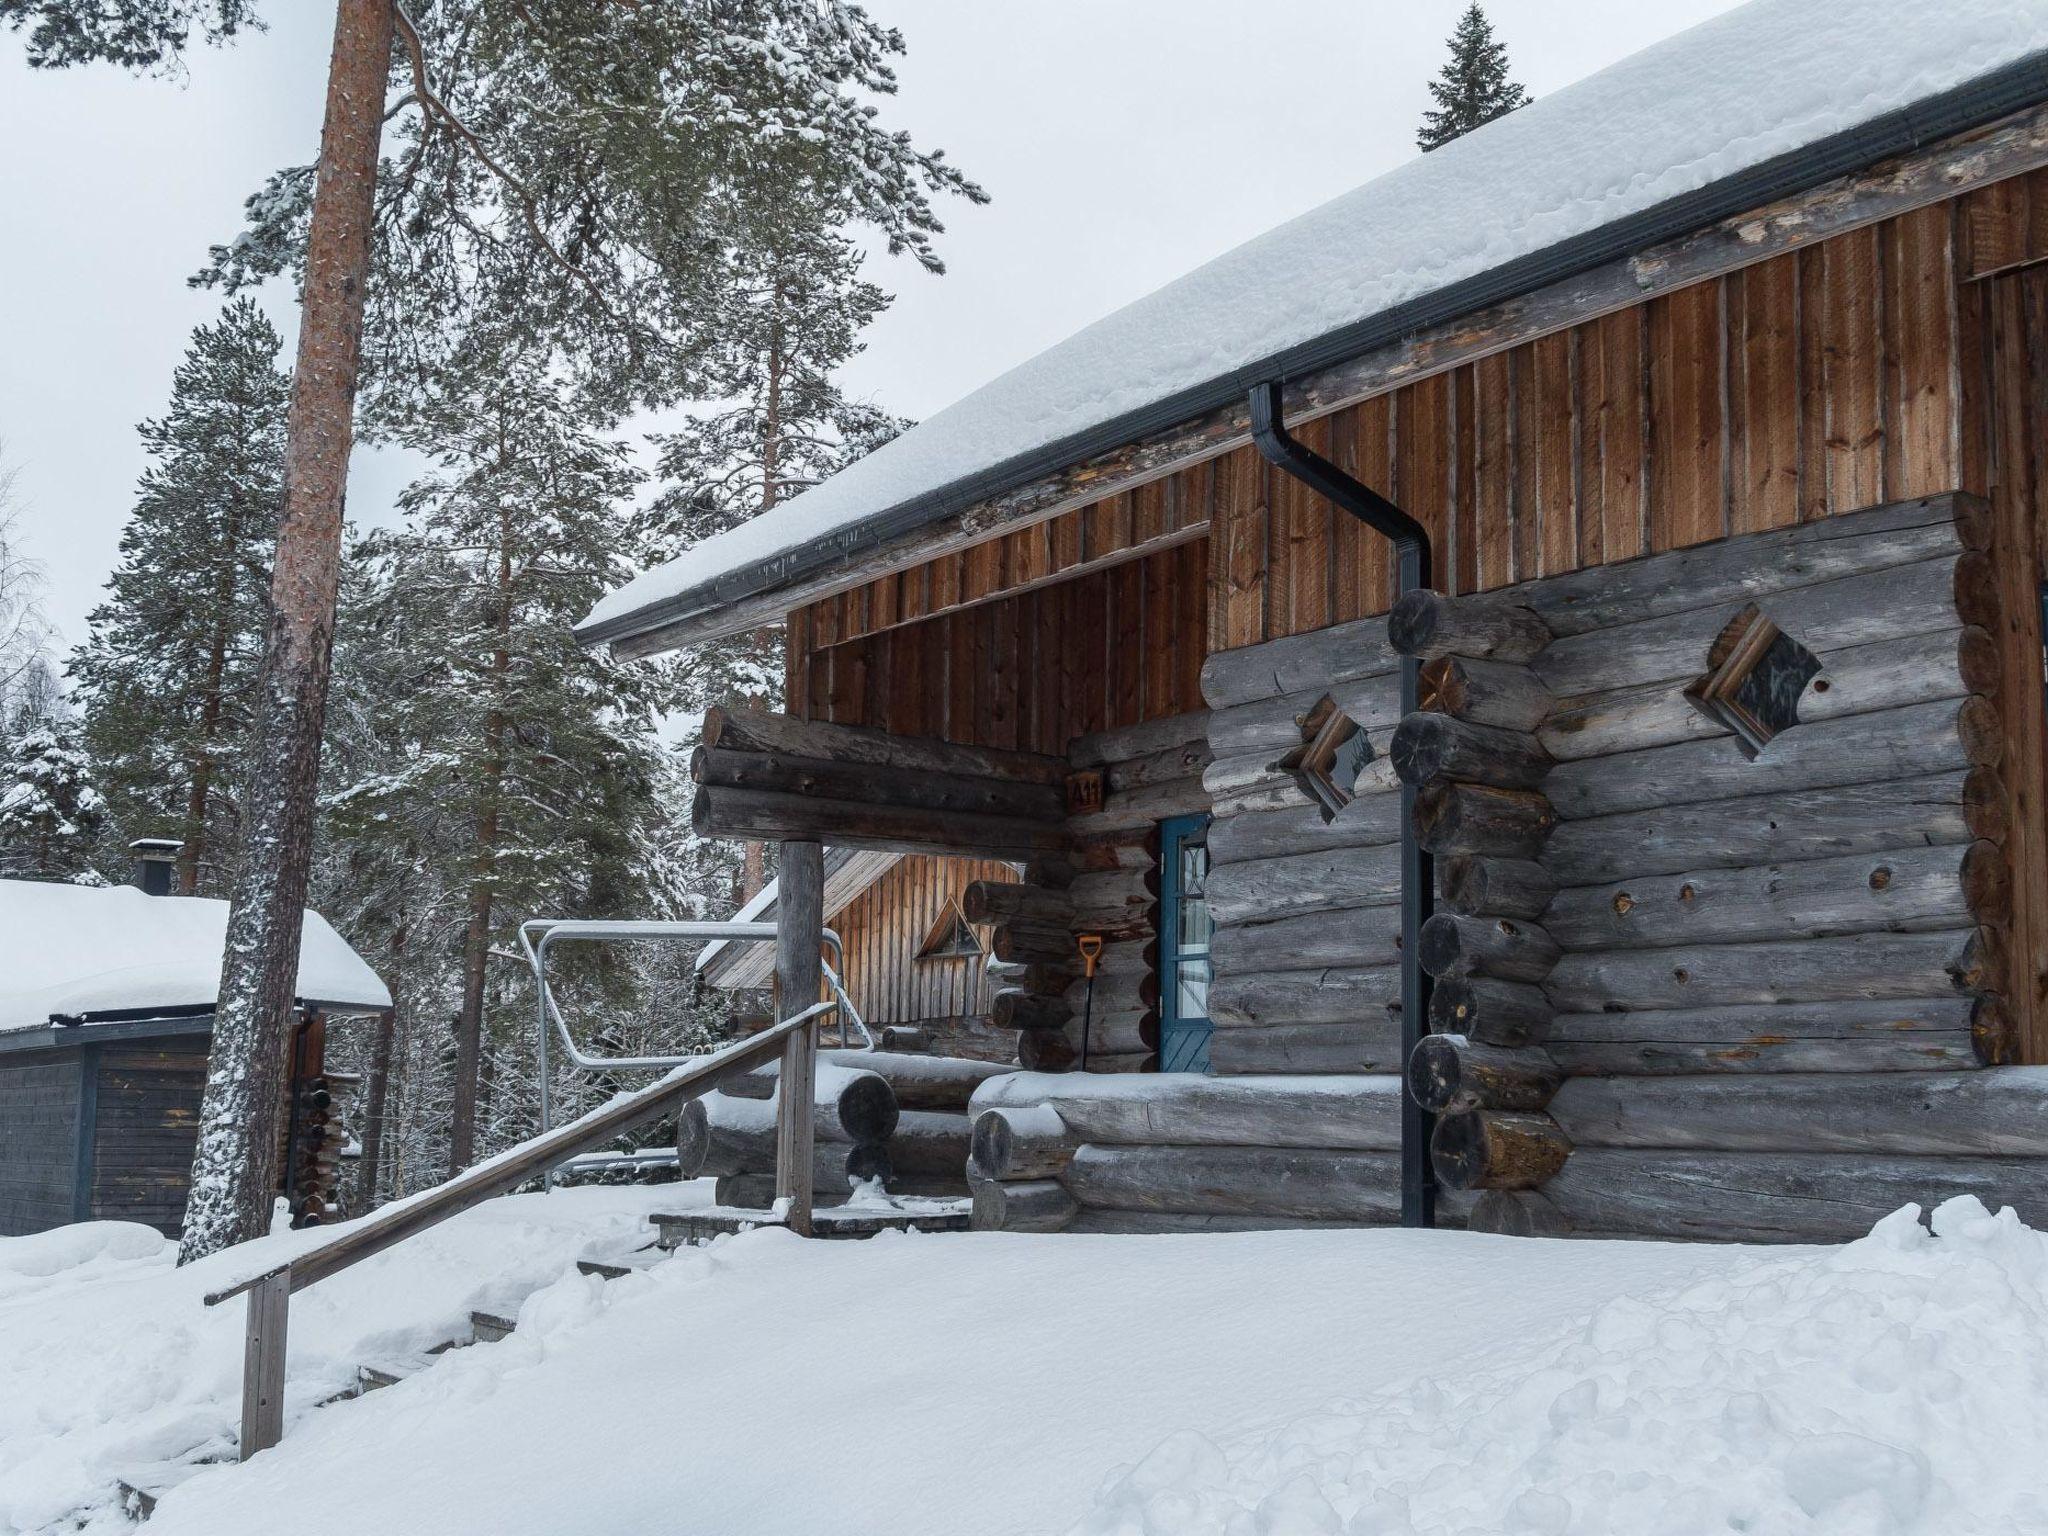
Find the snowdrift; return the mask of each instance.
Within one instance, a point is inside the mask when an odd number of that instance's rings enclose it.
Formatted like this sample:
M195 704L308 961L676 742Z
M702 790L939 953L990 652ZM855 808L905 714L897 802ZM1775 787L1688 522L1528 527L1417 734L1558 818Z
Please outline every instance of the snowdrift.
M690 1185L517 1196L493 1202L296 1299L283 1444L245 1465L194 1465L230 1452L239 1384L242 1310L199 1305L215 1269L246 1269L251 1247L176 1271L168 1245L139 1229L103 1223L0 1244L0 1533L125 1531L116 1482L170 1462L187 1474L158 1504L151 1536L270 1536L287 1510L294 1535L431 1530L438 1536L649 1530L717 1536L960 1536L1207 1536L1449 1536L1453 1533L1984 1536L2048 1531L2048 1237L1967 1200L1894 1214L1856 1244L1800 1249L1534 1240L1381 1230L1138 1236L977 1234L809 1244L769 1229L685 1251L609 1284L574 1271L576 1257L639 1247L647 1211L690 1203ZM323 1406L362 1361L458 1335L472 1306L519 1317L510 1339L453 1352L384 1392ZM277 1253L316 1234L281 1234L254 1246Z
M1966 1196L1935 1209L1930 1229L1909 1205L1845 1248L1755 1258L1732 1272L1668 1292L1613 1299L1547 1347L1331 1405L1273 1429L1222 1443L1183 1431L1115 1480L1074 1536L1418 1536L1458 1532L1602 1533L1953 1533L1958 1536L2048 1531L2048 1238ZM1450 1281L1427 1327L1456 1328L1456 1315L1513 1278L1512 1262L1485 1274L1486 1286Z

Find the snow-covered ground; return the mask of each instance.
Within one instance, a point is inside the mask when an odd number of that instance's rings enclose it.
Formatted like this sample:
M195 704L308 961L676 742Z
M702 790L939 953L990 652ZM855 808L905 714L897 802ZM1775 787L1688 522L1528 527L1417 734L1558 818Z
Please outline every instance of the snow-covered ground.
M1170 1237L907 1235L828 1245L765 1230L689 1251L609 1285L574 1273L575 1257L635 1246L641 1214L689 1196L668 1190L582 1190L501 1200L294 1300L287 1436L253 1463L203 1468L162 1500L152 1532L266 1536L271 1532L604 1533L650 1530L723 1536L1089 1532L1091 1536L1420 1536L1447 1533L2015 1533L2048 1531L2048 1238L1961 1201L1935 1213L1933 1233L1909 1212L1839 1250L1523 1241L1457 1233L1311 1232ZM248 1248L179 1273L148 1233L104 1225L0 1244L0 1531L116 1527L111 1480L154 1461L227 1447L238 1384L241 1309L199 1307L213 1275L247 1271ZM396 1388L319 1408L356 1364L446 1338L475 1305L519 1312L511 1340L450 1353Z

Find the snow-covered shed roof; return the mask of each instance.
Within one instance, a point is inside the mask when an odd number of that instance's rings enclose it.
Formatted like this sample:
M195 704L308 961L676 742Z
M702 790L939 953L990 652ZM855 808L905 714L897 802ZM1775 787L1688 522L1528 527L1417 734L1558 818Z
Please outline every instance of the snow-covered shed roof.
M99 1018L203 1011L217 1002L228 903L213 899L148 895L132 887L92 888L51 882L0 880L0 1032ZM390 994L375 972L318 913L305 912L297 993L301 1001L338 1009L381 1010L391 1006Z
M827 924L901 860L900 853L833 848L826 850L824 861L823 908ZM697 957L696 970L708 982L726 991L769 986L774 976L774 945L720 940L708 944ZM771 881L733 916L735 921L774 921L777 902L777 882Z
M688 620L712 634L720 608L824 572L1047 474L1242 400L1253 383L1295 377L1610 259L2048 99L2048 0L1973 0L1966 6L1899 0L1753 0L1580 81L1273 229L1090 326L991 382L822 484L640 576L600 601L577 631L586 644L620 640Z

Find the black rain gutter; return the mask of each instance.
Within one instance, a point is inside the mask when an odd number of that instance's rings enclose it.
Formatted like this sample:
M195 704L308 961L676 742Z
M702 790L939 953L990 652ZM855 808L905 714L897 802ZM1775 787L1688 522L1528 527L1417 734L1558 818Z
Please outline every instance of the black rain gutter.
M1434 887L1433 858L1419 845L1414 822L1415 787L1401 784L1401 1071L1401 1164L1402 1226L1427 1228L1435 1225L1436 1185L1428 1148L1433 1118L1406 1088L1406 1066L1426 1031L1431 982L1419 962L1421 928L1432 912ZM1389 541L1396 557L1399 594L1431 586L1433 580L1431 539L1424 526L1396 505L1291 437L1284 427L1281 384L1269 380L1251 389L1249 397L1252 440L1267 461ZM1400 715L1404 719L1419 708L1419 659L1404 655L1400 665Z
M644 608L575 631L577 640L590 646L644 634L794 583L1046 476L1234 405L1257 385L1319 372L1424 328L1450 321L1643 249L1981 126L2048 99L2048 52L2039 52L1943 92L1614 221L1273 354L1145 407L991 467Z

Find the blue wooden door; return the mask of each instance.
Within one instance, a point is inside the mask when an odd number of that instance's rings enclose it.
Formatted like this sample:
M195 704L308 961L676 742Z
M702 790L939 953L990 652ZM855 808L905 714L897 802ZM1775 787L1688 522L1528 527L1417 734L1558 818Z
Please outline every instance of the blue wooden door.
M1211 972L1209 948L1213 927L1205 898L1209 861L1206 838L1210 818L1205 814L1174 818L1161 824L1160 1025L1159 1055L1161 1071L1206 1073L1210 1070L1208 996Z

